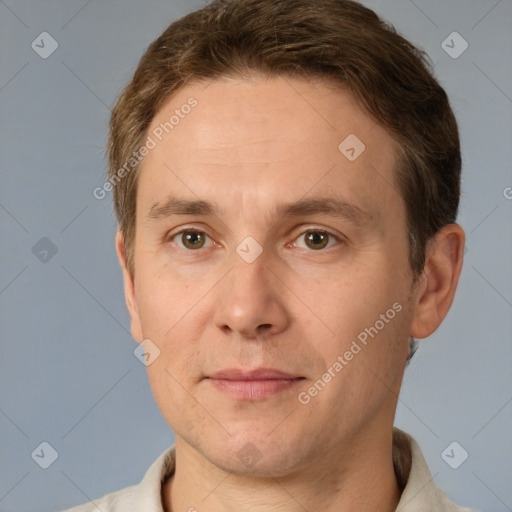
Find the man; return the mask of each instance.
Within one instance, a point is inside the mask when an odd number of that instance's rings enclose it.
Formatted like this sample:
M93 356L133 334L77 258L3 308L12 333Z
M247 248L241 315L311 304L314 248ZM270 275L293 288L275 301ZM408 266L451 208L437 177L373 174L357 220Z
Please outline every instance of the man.
M457 126L445 93L429 72L423 55L363 5L347 0L218 0L172 24L148 49L112 112L108 150L109 176L119 223L116 241L134 339L142 343L150 381L157 404L175 434L175 444L152 465L141 483L72 510L76 511L313 511L463 511L436 488L416 441L392 425L403 373L415 339L427 337L437 329L452 304L463 261L464 231L456 224L461 163Z

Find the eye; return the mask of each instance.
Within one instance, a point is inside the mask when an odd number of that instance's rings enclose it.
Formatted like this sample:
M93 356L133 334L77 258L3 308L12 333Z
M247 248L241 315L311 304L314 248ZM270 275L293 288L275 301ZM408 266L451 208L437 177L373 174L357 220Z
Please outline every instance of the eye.
M205 233L198 230L189 229L181 231L175 234L170 237L170 241L176 244L177 246L185 249L194 250L200 249L205 247L206 241L211 238Z
M296 240L297 240L294 244L299 247L309 249L315 250L319 250L330 247L340 240L334 235L326 231L316 230L310 230L301 234ZM304 240L305 246L296 245L299 240Z

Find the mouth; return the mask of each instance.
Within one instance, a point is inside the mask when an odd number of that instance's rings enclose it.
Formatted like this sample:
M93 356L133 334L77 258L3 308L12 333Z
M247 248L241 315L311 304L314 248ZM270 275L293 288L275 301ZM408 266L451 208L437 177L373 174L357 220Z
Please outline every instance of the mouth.
M246 371L235 369L228 369L217 372L207 378L216 389L233 397L241 400L252 401L262 400L290 389L294 387L304 379L279 370L268 368L261 368L256 370Z

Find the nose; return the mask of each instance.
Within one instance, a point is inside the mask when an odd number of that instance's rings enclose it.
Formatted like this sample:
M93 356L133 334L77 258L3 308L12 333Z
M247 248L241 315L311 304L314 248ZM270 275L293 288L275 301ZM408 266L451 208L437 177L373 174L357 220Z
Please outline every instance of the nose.
M263 252L253 263L248 263L234 253L232 269L217 289L217 306L215 312L215 325L226 334L231 335L235 334L248 339L254 339L274 335L285 330L289 323L289 316L285 303L285 290L283 285L268 266L268 261Z

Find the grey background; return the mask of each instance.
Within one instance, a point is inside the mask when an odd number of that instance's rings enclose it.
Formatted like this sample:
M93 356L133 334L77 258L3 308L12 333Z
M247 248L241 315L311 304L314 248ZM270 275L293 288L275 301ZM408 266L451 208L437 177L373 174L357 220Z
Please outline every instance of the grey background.
M204 4L200 1L0 0L0 135L1 139L0 238L0 512L55 511L138 482L151 463L173 440L172 432L160 415L151 394L143 365L132 355L136 344L131 338L113 242L115 223L109 197L100 202L91 192L105 181L103 150L110 107L123 85L128 81L144 49L174 19ZM369 1L364 1L431 56L437 75L449 94L460 124L464 162L463 194L459 221L468 234L466 259L453 309L440 329L422 345L406 372L395 424L414 435L420 443L436 483L456 502L488 512L512 510L512 343L512 246L511 227L512 198L512 77L512 2L508 0L407 0ZM454 440L470 454L458 470L449 467L440 454ZM44 471L30 455L45 440L59 453L55 462ZM30 45L45 30L58 42L58 50L43 60ZM455 60L440 45L455 30L470 44L467 50ZM53 256L47 241L38 242L46 236L58 250Z

